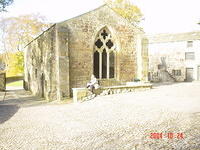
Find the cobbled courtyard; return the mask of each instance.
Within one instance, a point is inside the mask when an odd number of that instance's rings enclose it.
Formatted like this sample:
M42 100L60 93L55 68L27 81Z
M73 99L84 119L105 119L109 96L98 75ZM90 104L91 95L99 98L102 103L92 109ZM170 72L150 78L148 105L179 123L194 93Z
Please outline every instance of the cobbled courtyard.
M0 150L200 150L200 82L195 82L191 83L181 83L165 85L156 85L152 90L104 96L99 96L91 100L80 103L61 104L53 102L48 103L30 95L30 93L22 90L10 91L6 93L1 92L0 107Z

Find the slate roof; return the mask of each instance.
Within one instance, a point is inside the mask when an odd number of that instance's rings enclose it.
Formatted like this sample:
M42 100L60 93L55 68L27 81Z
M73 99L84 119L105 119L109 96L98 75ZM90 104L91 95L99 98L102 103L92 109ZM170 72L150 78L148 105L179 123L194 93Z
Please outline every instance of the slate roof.
M195 31L193 32L182 33L170 34L164 34L150 35L148 36L149 42L150 43L163 43L172 42L185 41L200 40L200 31Z

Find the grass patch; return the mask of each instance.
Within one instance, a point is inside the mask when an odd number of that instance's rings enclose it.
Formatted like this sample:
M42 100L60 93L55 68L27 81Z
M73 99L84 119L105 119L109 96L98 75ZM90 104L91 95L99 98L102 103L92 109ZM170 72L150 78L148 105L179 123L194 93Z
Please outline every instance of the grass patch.
M20 81L17 81L6 84L6 86L23 86L23 80L18 80Z

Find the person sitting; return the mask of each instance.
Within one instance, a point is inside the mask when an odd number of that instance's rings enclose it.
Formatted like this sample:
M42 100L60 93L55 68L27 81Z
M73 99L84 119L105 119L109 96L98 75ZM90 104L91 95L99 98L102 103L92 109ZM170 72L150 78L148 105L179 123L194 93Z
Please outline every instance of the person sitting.
M87 88L93 93L94 93L94 89L98 89L99 87L98 81L94 75L93 76L92 74L91 79L89 83L87 83Z

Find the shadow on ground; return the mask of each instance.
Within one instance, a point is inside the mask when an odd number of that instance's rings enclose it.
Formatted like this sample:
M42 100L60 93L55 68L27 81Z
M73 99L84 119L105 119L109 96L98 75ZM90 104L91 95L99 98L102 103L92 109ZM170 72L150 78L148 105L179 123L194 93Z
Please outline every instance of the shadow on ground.
M20 107L16 105L0 105L0 124L4 123L5 122L11 118L19 109Z
M26 91L22 89L17 89L19 90L7 90L6 93L5 99L0 101L0 105L16 105L20 107L30 107L42 105L49 103L44 98L40 98L36 96L30 95L32 94L28 91Z
M22 76L15 76L11 77L7 77L6 80L6 84L18 81L23 80L25 78Z
M49 103L48 102L44 100L38 100L37 97L31 96L30 97L26 97L18 99L8 99L3 102L1 100L0 105L1 107L1 104L8 105L6 104L16 105L20 107L31 107L44 105Z
M31 95L31 93L22 89L17 89L19 90L6 90L5 92L1 92L0 95L1 96L0 103L0 124L1 124L9 120L12 116L16 114L20 108L25 107L31 107L44 105L48 103L49 102L44 100L44 99L34 96Z

